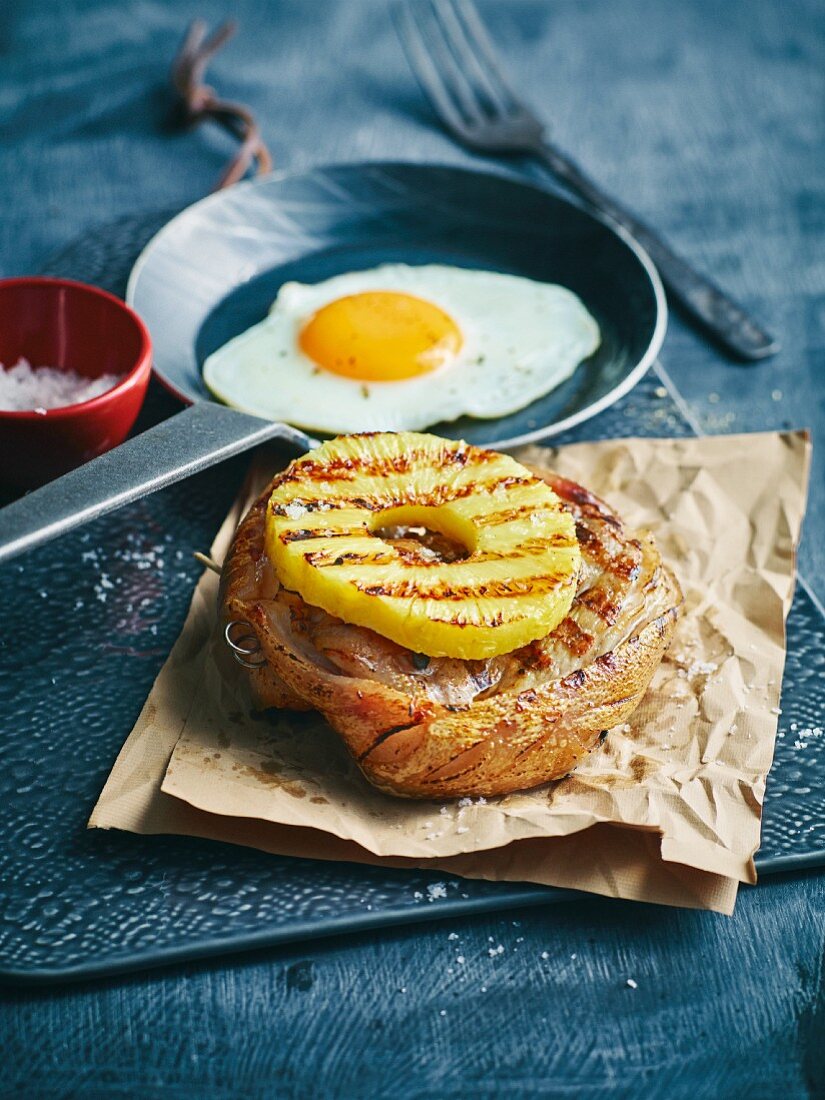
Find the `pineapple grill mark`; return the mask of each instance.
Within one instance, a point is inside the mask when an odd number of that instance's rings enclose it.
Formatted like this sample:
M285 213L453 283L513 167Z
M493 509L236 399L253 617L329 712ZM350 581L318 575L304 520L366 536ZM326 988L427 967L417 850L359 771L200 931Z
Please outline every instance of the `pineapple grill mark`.
M471 481L464 485L454 486L445 485L429 495L416 494L414 499L397 500L396 505L413 504L434 507L473 495L477 493L489 494L519 486L537 485L537 479L531 476L526 477L507 475L487 482ZM329 513L348 508L360 508L375 511L385 510L388 506L387 497L365 496L335 496L324 502L323 512ZM303 483L311 479L292 474L285 478L285 482L294 481ZM365 476L372 476L371 471L359 468L358 476L349 480L359 480ZM319 510L319 501L303 505L309 511ZM282 516L287 514L282 507L272 509L274 513ZM319 475L311 480L336 480Z
M423 462L435 469L443 469L449 466L465 466L469 460L469 453L463 449L442 449L439 453L415 451L373 461L352 457L327 458L320 462L310 459L302 459L296 471L286 471L279 483L314 481L354 481L365 477L387 477L393 474L407 473ZM493 452L479 451L473 458L474 464L497 461L499 456Z
M319 500L303 502L302 506L305 512L310 513L318 511L325 511L329 510L329 506L324 502ZM281 516L287 516L287 512L285 506L272 506L272 510L273 514Z
M389 555L378 548L373 553L350 551L332 556L326 551L307 552L304 556L306 561L313 566L318 568L337 567L344 565L370 566L368 567L399 564L399 558L405 559L405 553L397 551ZM528 546L515 548L511 551L505 552L490 551L484 552L474 552L471 562L475 565L504 560L513 561L534 558L541 548ZM438 558L428 559L416 557L413 563L416 567L420 567L436 571L444 566L445 560ZM455 559L458 561L471 559L467 558Z
M533 505L525 505L505 511L499 511L485 515L478 516L475 521L479 527L492 527L524 518L545 513L555 514L561 511L561 507L550 507L537 508ZM556 533L545 545L555 546L572 545L571 541L562 533Z
M567 537L564 533L557 533L545 539L532 538L524 540L514 548L514 556L529 556L537 554L541 554L549 548L556 549L576 549L576 541ZM501 557L509 557L512 555L508 554Z
M335 529L311 530L303 528L284 532L279 535L280 541L284 543L322 539L346 538L363 536L366 532L361 528L349 529L343 528Z
M450 616L443 618L434 614L431 617L434 622L445 623L457 628L478 627L478 623L469 621L461 617ZM499 611L484 620L482 625L486 628L495 628L504 625L505 621L503 613ZM508 616L507 622L511 623L515 621L523 621L525 616L521 614Z
M568 538L562 532L552 536L546 540L528 539L505 553L490 551L473 555L473 560L478 562L534 556L549 548L562 549L575 547L575 541ZM362 537L373 534L365 526L354 528L328 528L311 530L307 528L298 528L283 532L279 537L283 543L349 537ZM370 562L376 559L366 554L360 556L354 553L345 555L348 560ZM323 555L319 555L319 562L323 564ZM384 559L379 562L384 564Z
M430 599L441 602L464 601L481 598L508 599L544 593L557 590L559 585L566 582L564 575L555 573L542 576L531 576L520 580L500 581L493 580L474 585L453 586L448 583L437 584L428 588L419 583L413 583L403 580L393 584L356 584L358 590L368 595L395 598L413 598Z

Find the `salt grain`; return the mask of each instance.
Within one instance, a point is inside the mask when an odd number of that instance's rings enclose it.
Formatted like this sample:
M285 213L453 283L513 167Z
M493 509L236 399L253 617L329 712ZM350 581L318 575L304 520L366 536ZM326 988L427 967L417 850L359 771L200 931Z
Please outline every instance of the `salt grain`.
M0 409L8 411L33 411L40 415L45 415L48 409L65 407L85 402L113 388L121 380L118 375L108 374L95 378L88 378L71 370L64 370L48 366L33 367L26 359L20 358L15 365L6 369L0 363Z
M696 661L687 668L686 673L689 678L699 675L708 675L716 671L718 666L711 662L706 662Z
M637 982L633 978L628 978L626 982L627 986L634 990L638 988Z
M794 743L794 748L798 750L808 748L811 740L822 738L825 734L825 728L818 726L800 728L797 732L797 738Z

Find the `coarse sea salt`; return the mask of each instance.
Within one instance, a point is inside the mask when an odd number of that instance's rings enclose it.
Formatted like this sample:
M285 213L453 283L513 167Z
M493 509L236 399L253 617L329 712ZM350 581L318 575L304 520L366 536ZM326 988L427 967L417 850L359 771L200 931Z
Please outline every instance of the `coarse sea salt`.
M26 359L20 358L14 366L5 368L0 363L0 409L7 411L34 411L42 415L49 409L65 407L85 402L113 388L120 380L120 375L108 374L90 379L70 370L64 370L48 366L33 367Z

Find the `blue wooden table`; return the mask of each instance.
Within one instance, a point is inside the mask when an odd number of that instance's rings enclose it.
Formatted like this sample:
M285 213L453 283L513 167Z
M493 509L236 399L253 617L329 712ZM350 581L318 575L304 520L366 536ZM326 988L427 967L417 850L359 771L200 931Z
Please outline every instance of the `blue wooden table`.
M0 1006L0 1095L21 1096L633 1096L825 1096L825 879L816 872L774 879L742 892L734 918L594 900L349 938L60 990L3 994ZM658 3L654 0L512 2L481 5L515 77L552 123L558 142L764 319L783 341L781 356L757 367L732 366L675 317L662 358L704 430L729 431L804 425L825 429L823 123L823 11L817 0ZM7 0L0 8L0 275L29 273L76 236L119 216L185 205L210 189L232 147L228 138L209 127L179 136L166 126L165 72L187 20L198 14L216 24L231 7L241 31L209 73L223 95L252 104L280 166L386 157L471 163L437 128L404 62L384 3L261 3ZM801 555L801 568L821 600L825 593L825 448L815 449L811 508Z

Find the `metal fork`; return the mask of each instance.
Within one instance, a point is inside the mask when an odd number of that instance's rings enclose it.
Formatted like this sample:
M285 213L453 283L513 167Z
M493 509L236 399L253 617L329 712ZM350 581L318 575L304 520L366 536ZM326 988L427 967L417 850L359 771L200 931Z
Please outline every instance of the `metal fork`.
M477 151L503 156L528 155L540 161L560 180L595 209L629 231L651 256L672 298L710 334L736 356L754 361L774 354L780 346L746 311L674 252L652 229L608 195L572 160L547 139L545 126L515 93L501 69L489 37L470 0L415 0L393 7L397 29L415 75L446 128L464 144Z

